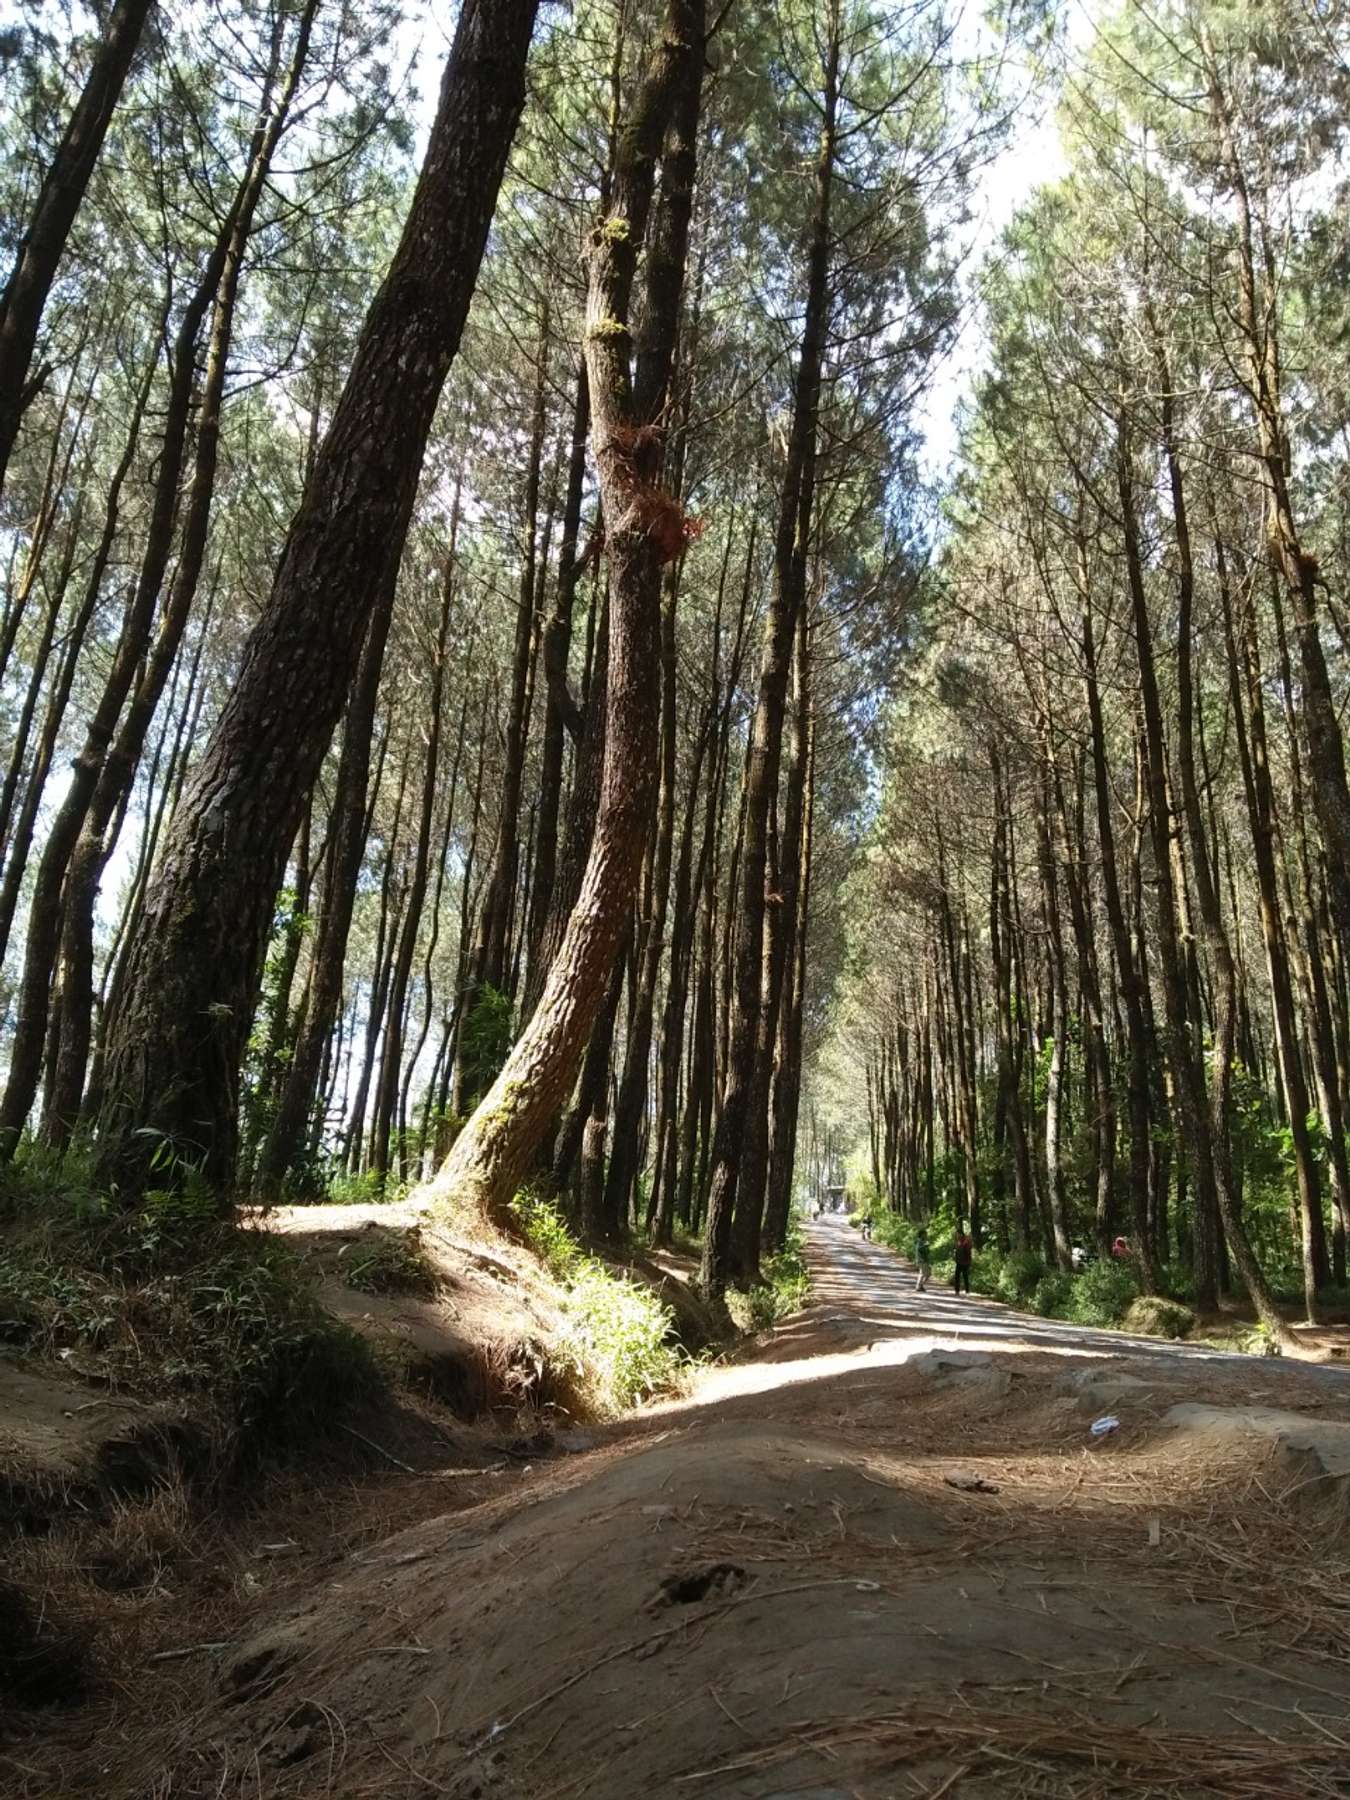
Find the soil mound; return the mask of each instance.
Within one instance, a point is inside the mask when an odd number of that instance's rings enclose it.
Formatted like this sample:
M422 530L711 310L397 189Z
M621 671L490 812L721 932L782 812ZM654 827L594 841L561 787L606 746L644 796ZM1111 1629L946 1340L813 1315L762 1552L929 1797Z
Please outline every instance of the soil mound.
M854 1431L812 1432L745 1418L742 1402L723 1415L556 1464L531 1506L504 1501L403 1532L343 1569L338 1579L222 1660L214 1705L129 1796L171 1776L175 1795L433 1792L537 1799L576 1790L606 1800L648 1795L785 1796L819 1791L823 1758L843 1794L894 1795L900 1769L918 1792L1007 1795L1001 1759L1060 1772L1044 1793L1307 1796L1336 1791L1322 1780L1327 1740L1295 1755L1256 1733L1233 1748L1233 1768L1258 1785L1211 1785L1206 1767L1237 1716L1270 1728L1271 1691L1342 1720L1350 1710L1350 1673L1286 1659L1278 1676L1232 1652L1232 1612L1174 1579L1189 1554L1170 1519L1165 1548L1149 1552L1146 1507L1163 1500L1157 1466L1103 1457L1090 1465L1096 1493L1080 1515L1076 1489L1035 1490L1025 1457L977 1463L1000 1478L971 1492L950 1477L952 1458L903 1460ZM960 1391L926 1381L908 1406L917 1429L960 1402ZM1124 1772L1119 1784L1070 1785L1103 1755ZM1054 1393L1053 1378L1026 1379L1028 1418ZM1111 1516L1109 1490L1129 1478L1146 1492ZM895 1379L884 1369L853 1378L842 1418L856 1417L857 1381Z

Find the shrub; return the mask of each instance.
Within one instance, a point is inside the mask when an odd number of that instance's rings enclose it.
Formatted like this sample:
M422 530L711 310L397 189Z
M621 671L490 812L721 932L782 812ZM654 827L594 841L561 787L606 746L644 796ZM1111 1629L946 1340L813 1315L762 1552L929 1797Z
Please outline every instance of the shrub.
M584 1252L572 1233L556 1202L528 1190L524 1190L517 1194L510 1208L520 1222L524 1238L554 1276L563 1281L572 1277L586 1260Z
M800 1233L795 1221L790 1224L787 1243L780 1253L765 1260L762 1266L763 1281L753 1287L743 1296L732 1296L730 1305L736 1322L741 1328L757 1332L771 1328L781 1319L799 1310L807 1301L810 1291L810 1279L805 1263Z
M621 1412L677 1380L681 1359L672 1342L674 1314L648 1287L616 1274L581 1248L554 1202L524 1191L512 1203L524 1236L563 1288L564 1335L556 1359L571 1373L591 1409L602 1415Z
M1118 1323L1138 1295L1138 1278L1130 1264L1117 1261L1103 1261L1090 1264L1072 1280L1072 1290L1067 1316L1077 1323L1098 1326L1112 1326Z
M1032 1297L1046 1273L1044 1258L1035 1251L1024 1249L1010 1252L1002 1263L997 1288L998 1296L1010 1304L1023 1305Z
M900 1213L886 1209L874 1211L872 1215L873 1239L907 1256L911 1255L915 1230L914 1225Z
M1039 1315L1052 1318L1066 1318L1073 1295L1073 1278L1063 1271L1053 1270L1046 1272L1037 1283L1028 1300L1029 1308Z
M1004 1263L1004 1259L996 1245L986 1245L974 1255L971 1271L972 1290L991 1297L999 1296Z
M394 1179L383 1177L375 1169L368 1169L358 1174L336 1173L328 1181L325 1195L326 1203L340 1205L364 1205L392 1203L404 1197L407 1187Z
M1189 1308L1179 1302L1158 1296L1138 1296L1130 1304L1123 1317L1122 1324L1125 1330L1136 1334L1178 1339L1187 1337L1195 1325L1195 1315Z
M562 1355L583 1379L595 1410L605 1415L624 1411L675 1380L680 1362L669 1341L672 1324L671 1311L649 1288L614 1274L594 1259L585 1259L569 1284L564 1307L567 1325Z

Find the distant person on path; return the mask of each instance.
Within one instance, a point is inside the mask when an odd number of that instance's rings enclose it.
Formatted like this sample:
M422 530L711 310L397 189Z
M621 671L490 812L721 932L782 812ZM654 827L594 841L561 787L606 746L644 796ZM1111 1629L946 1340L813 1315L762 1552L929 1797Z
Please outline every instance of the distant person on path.
M960 1295L963 1283L967 1295L971 1290L970 1276L973 1257L973 1245L970 1237L963 1229L957 1236L954 1254L954 1293Z
M922 1227L916 1232L913 1248L913 1254L917 1269L916 1292L925 1291L931 1270L931 1258L926 1232Z
M860 1228L861 1236L864 1241L870 1241L872 1236L872 1220L870 1214L863 1216Z

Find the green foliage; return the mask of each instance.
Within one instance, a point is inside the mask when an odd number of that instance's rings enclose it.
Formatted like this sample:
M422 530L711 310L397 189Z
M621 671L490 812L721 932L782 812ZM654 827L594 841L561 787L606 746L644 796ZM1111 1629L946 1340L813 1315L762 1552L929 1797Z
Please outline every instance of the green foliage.
M1071 1296L1065 1316L1077 1323L1096 1326L1116 1326L1139 1294L1138 1277L1130 1263L1116 1261L1093 1262L1071 1280Z
M908 1257L912 1254L915 1225L901 1214L888 1210L883 1210L872 1214L872 1231L874 1241L884 1244Z
M1248 1354L1275 1356L1281 1355L1281 1345L1268 1324L1261 1319L1244 1334L1240 1347Z
M464 1020L461 1045L461 1055L466 1068L473 1072L474 1100L481 1098L505 1060L511 1045L514 1003L510 994L485 982L478 990Z
M673 1322L671 1312L647 1287L614 1274L599 1262L586 1257L568 1283L565 1308L568 1325L560 1359L570 1364L582 1380L595 1411L607 1415L620 1413L676 1382L680 1362L669 1340Z
M555 1202L530 1190L522 1190L513 1201L511 1209L519 1220L525 1239L555 1277L565 1282L572 1278L586 1260L586 1256Z
M339 1205L366 1205L395 1202L405 1196L406 1186L393 1179L381 1176L377 1170L368 1169L355 1174L346 1171L334 1172L328 1181L324 1197L328 1203Z
M429 1297L435 1294L439 1284L436 1270L424 1247L416 1227L398 1230L375 1227L369 1229L344 1262L344 1279L348 1286L359 1291L376 1295L406 1293Z
M996 1290L997 1297L1015 1306L1025 1306L1034 1294L1046 1271L1043 1257L1032 1249L1012 1250L1003 1261Z
M797 1223L790 1223L787 1243L780 1253L764 1260L760 1268L764 1279L744 1293L731 1296L729 1303L733 1318L741 1328L756 1332L770 1329L780 1320L800 1310L806 1303L810 1294L810 1279L804 1257L804 1248Z
M1039 1280L1029 1299L1030 1310L1042 1316L1052 1318L1067 1318L1073 1294L1073 1277L1060 1270L1048 1270Z
M139 1219L142 1244L147 1254L153 1254L163 1243L177 1247L210 1228L218 1216L218 1198L207 1186L196 1170L182 1187L151 1190L144 1195Z
M564 1337L554 1357L571 1373L590 1408L602 1416L617 1415L677 1381L681 1364L673 1342L673 1314L648 1287L615 1273L578 1244L555 1202L525 1190L511 1204L526 1240L563 1288Z
M59 1221L68 1228L87 1228L107 1218L112 1208L108 1195L96 1183L93 1172L92 1147L80 1136L62 1153L30 1136L23 1136L12 1160L0 1163L0 1221L18 1226L26 1219L45 1218Z

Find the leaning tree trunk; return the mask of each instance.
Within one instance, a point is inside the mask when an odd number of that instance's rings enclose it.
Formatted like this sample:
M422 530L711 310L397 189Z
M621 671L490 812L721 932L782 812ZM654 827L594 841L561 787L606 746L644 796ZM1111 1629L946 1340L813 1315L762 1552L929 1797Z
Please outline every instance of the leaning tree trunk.
M701 98L705 34L703 0L671 0L646 78L621 139L607 217L591 233L585 350L611 582L611 601L604 771L591 849L580 893L536 1008L493 1085L462 1132L433 1185L434 1193L501 1218L544 1135L571 1087L627 928L651 822L659 712L659 590L663 565L683 550L686 532L681 509L660 490L664 410L683 288ZM630 309L637 259L646 242L642 350L632 366ZM652 213L653 178L664 146L660 203Z
M232 1179L236 1154L238 1081L275 899L294 832L346 698L374 608L390 604L434 411L460 341L508 154L525 98L524 67L539 0L464 0L425 161L393 264L368 313L349 375L291 527L268 604L248 643L236 682L183 800L127 958L121 1006L109 1029L100 1154L103 1173L132 1191L144 1185L157 1136L194 1162L222 1190Z
M48 294L153 4L153 0L120 0L113 10L84 87L42 185L14 267L0 299L0 490L5 476L24 410L42 386L47 370L31 373L34 349Z

